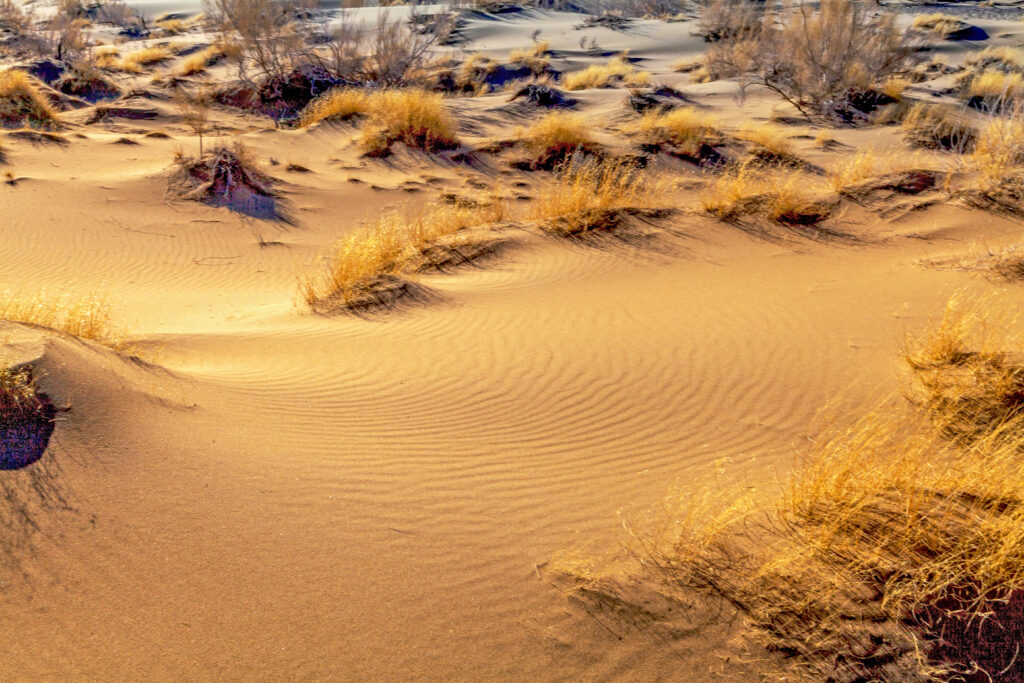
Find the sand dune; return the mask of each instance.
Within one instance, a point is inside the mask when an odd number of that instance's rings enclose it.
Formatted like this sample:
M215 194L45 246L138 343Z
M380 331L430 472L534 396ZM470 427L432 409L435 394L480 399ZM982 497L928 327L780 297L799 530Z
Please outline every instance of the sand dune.
M792 468L794 448L812 438L817 411L836 399L859 403L897 389L899 344L962 288L1022 300L1018 289L962 271L921 267L920 262L1020 240L1019 219L946 203L892 216L846 200L834 226L844 237L774 225L749 230L702 215L694 201L706 176L675 159L656 160L659 174L681 173L670 198L681 209L644 225L645 239L566 240L547 235L525 220L501 229L511 245L486 263L420 275L432 301L365 315L314 316L299 301L297 278L321 264L331 242L391 209L496 186L525 206L551 176L511 168L495 154L464 164L402 148L386 159L363 158L348 124L277 130L263 117L216 109L217 130L205 143L244 141L287 203L291 222L260 220L166 195L176 149L192 154L196 140L167 100L129 102L156 113L152 118L88 123L96 107L65 114L67 145L47 145L0 134L13 182L0 186L0 272L11 291L104 292L140 361L92 343L8 322L0 326L5 361L31 364L61 414L47 457L61 463L57 481L71 509L44 509L23 564L0 579L5 647L0 677L13 680L758 680L759 663L736 663L732 626L682 626L669 642L638 619L618 621L576 609L544 573L551 559L567 549L604 553L622 541L615 513L641 513L659 500L670 484L722 466L726 477L776 487ZM502 56L541 29L560 71L606 61L579 48L584 35L611 53L629 48L639 64L733 128L766 120L777 100L762 92L737 105L732 82L692 84L668 65L704 49L687 24L640 20L627 31L576 28L582 15L529 10L515 15L473 17L462 30L470 49ZM467 148L506 138L543 114L500 93L450 100ZM782 127L803 160L825 167L854 150L903 145L898 127L829 129L839 147L815 146L816 127ZM622 89L581 90L578 109L605 147L625 149L621 125L633 119ZM1021 35L1015 23L986 18L985 30Z

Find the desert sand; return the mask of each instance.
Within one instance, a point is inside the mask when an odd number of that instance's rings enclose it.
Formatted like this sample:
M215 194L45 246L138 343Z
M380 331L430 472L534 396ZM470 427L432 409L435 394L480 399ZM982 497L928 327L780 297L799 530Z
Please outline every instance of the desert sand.
M176 151L194 154L198 141L167 94L148 80L175 71L179 57L134 76L135 94L102 104L145 113L146 118L94 117L98 104L61 113L63 143L0 134L9 182L0 185L0 284L11 292L102 293L129 342L125 352L31 326L0 323L5 362L31 364L42 388L61 411L44 460L66 505L37 511L35 532L12 540L21 559L0 574L1 679L8 680L754 680L771 665L739 653L735 625L705 625L697 613L669 633L645 619L583 609L546 570L564 552L606 556L624 541L619 516L644 515L672 485L710 472L771 491L783 482L827 405L865 403L899 390L901 340L937 316L955 291L997 292L1008 301L1024 302L1020 287L965 270L922 265L1020 242L1020 218L936 197L914 206L845 201L826 229L726 223L697 209L705 171L672 158L651 158L647 170L668 181L669 216L639 222L640 235L574 241L546 235L520 219L503 224L507 245L488 262L420 277L431 299L363 315L315 315L300 301L297 279L323 262L332 242L390 209L493 189L526 207L550 180L550 173L510 168L499 156L479 153L468 163L401 147L387 159L364 158L350 123L284 129L263 116L215 105L206 146L242 140L282 194L288 220L264 220L167 195ZM632 62L734 131L781 110L775 95L753 87L741 104L732 79L697 84L671 66L706 49L690 21L635 20L628 29L578 28L582 14L527 9L508 16L473 14L461 30L467 42L445 50L502 57L539 31L561 73L608 61L579 47L584 35L610 54L628 50ZM929 169L952 170L946 154L909 149L898 126L827 127L798 119L777 124L801 159L822 169L865 149L916 154ZM501 92L446 99L467 150L510 137L544 113ZM620 128L637 115L624 105L627 89L607 88L571 92L594 135L611 149L630 148ZM980 13L972 20L990 40L939 45L952 64L984 46L1021 44L1024 22ZM27 469L0 473L33 506ZM920 98L935 84L910 86Z

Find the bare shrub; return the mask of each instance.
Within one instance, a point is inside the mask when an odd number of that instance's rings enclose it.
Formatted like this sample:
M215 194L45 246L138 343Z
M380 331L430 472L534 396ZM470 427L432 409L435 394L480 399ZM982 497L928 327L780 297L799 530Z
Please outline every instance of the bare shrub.
M894 15L872 15L864 5L844 0L823 0L817 12L808 4L791 5L779 11L766 14L758 31L744 25L736 28L733 34L707 54L707 71L729 77L739 76L743 85L755 83L773 90L806 116L820 115L845 121L862 120L878 103L873 89L888 78L909 68L912 47L906 33L896 27Z
M224 35L224 43L231 43L236 37L242 47L243 59L239 60L239 77L243 80L248 80L248 67L254 68L258 76L284 78L295 64L297 56L304 52L305 42L301 33L295 26L296 13L313 5L307 0L290 3L280 3L273 0L204 0L205 13Z

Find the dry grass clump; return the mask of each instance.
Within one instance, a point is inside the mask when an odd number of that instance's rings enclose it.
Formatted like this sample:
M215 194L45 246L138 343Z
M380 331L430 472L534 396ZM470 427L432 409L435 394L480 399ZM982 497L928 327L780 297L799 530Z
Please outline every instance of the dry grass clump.
M976 440L1017 419L1024 413L1024 353L1020 339L1009 336L1005 331L1015 323L1015 317L998 307L992 299L969 302L955 296L949 303L939 324L920 336L908 338L901 355L912 373L907 392L908 398L923 409L947 436L962 440Z
M0 126L25 126L38 127L55 125L58 121L54 110L29 75L20 70L8 69L0 73Z
M618 57L611 60L605 65L593 65L582 70L566 74L563 79L563 83L566 89L572 91L593 88L613 87L617 85L624 85L631 86L648 84L650 80L649 72L636 70L622 58Z
M564 236L578 235L585 232L618 227L624 214L649 212L657 208L654 185L634 163L616 160L603 162L595 161L568 164L558 172L552 182L545 185L531 206L531 214L547 231Z
M143 73L144 67L153 65L167 60L173 57L175 53L171 48L164 46L151 46L129 54L124 57L117 62L117 68L128 73Z
M879 154L874 150L868 149L839 160L829 167L826 173L826 179L832 190L840 194L848 194L852 196L862 196L881 191L895 192L902 194L917 194L934 187L940 174L926 169L926 163L919 154Z
M582 116L564 112L551 112L524 131L519 131L519 137L526 147L533 161L534 166L540 168L553 168L578 153L595 153L599 148L590 133L590 127Z
M755 144L760 156L781 161L786 161L794 159L794 150L792 144L781 130L768 124L743 128L736 134L739 138Z
M315 311L325 311L347 307L357 307L368 299L381 302L373 296L376 289L393 284L397 275L401 273L420 255L438 241L466 229L498 222L505 217L505 203L496 197L491 202L471 206L452 204L435 204L404 212L392 212L382 216L369 228L352 232L337 244L325 270L300 278L300 292L305 302Z
M683 107L664 113L653 111L647 112L635 126L636 131L645 145L658 148L665 146L671 146L678 152L689 155L696 155L701 145L707 143L709 139L717 135L717 121L714 116L699 111L692 107Z
M547 41L541 41L536 43L530 49L521 49L513 50L509 55L509 62L514 65L526 67L531 70L534 74L538 75L546 72L550 65L550 60L548 54L550 43Z
M153 26L163 31L169 35L179 35L188 31L189 27L188 23L186 21L179 19L166 19L164 20L155 22Z
M321 121L346 121L358 116L365 116L371 111L371 96L366 91L352 88L340 88L332 90L310 103L302 112L299 120L301 126L308 126Z
M400 89L369 92L350 88L333 90L310 103L300 115L300 125L307 126L320 121L346 120L359 116L368 117L362 132L362 146L369 156L387 155L395 142L402 142L411 147L431 152L457 147L457 125L454 118L446 109L441 95L418 89Z
M964 28L965 24L961 20L954 16L942 13L916 15L912 25L914 29L935 34L941 37L945 37L954 33Z
M445 109L441 95L417 89L379 91L372 94L369 118L363 130L362 145L369 155L387 154L394 143L401 142L413 148L431 152L457 147L457 126L454 117Z
M964 63L969 71L980 72L991 70L1006 73L1024 73L1024 50L1008 46L994 46L966 55Z
M216 63L226 56L224 46L220 44L214 44L195 54L191 55L184 59L179 69L179 73L184 76L199 74L203 72L210 66Z
M718 177L706 187L700 198L701 208L708 214L724 221L734 221L748 215L759 216L781 224L793 226L810 226L821 222L831 215L831 207L809 188L810 178L805 174L775 166L767 170L756 164L747 162L737 166Z
M1021 168L1024 163L1024 123L1018 115L996 116L987 121L978 133L972 153L967 161L967 166L978 173L978 189L984 192L994 192L1005 186L1009 182L1020 183Z
M1016 72L1008 73L997 71L986 71L970 79L963 95L974 107L982 107L987 110L993 111L1020 100L1024 92L1024 75Z
M906 113L902 122L904 136L911 144L921 147L962 153L972 150L976 141L977 131L971 119L963 112L953 107L942 105L931 105L920 102L912 106Z
M29 369L25 368L0 367L0 430L5 430L16 424L22 423L42 413L44 404L37 395L34 379Z
M21 294L7 291L0 300L0 320L23 323L54 329L80 338L93 340L116 346L120 344L121 334L111 325L110 306L106 299L94 294L82 296L59 296L44 290L30 295Z

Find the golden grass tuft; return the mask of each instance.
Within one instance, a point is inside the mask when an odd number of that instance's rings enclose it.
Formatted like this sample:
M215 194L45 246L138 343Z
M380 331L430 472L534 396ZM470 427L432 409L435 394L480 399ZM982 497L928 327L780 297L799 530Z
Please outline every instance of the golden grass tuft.
M528 49L521 49L513 50L509 55L509 62L514 65L522 66L530 69L533 73L538 75L545 72L548 68L550 64L550 58L547 56L550 44L549 41L540 41Z
M471 206L452 204L434 204L403 212L396 211L383 215L369 228L353 231L337 244L324 271L300 277L300 292L305 302L314 310L347 306L359 299L387 276L395 276L404 271L412 261L438 240L468 228L492 224L505 218L505 202L494 196L489 202Z
M747 162L737 166L718 177L705 188L699 199L700 205L704 212L721 220L732 221L747 215L756 215L784 225L814 225L826 219L832 211L810 187L812 181L806 174L774 166L767 170L758 164Z
M597 146L589 131L590 127L581 115L556 111L548 114L528 128L517 133L537 166L551 167L564 161L577 152L595 152Z
M174 57L175 51L170 48L165 46L151 46L128 54L117 63L117 68L128 73L142 73L145 67L160 63Z
M56 113L31 77L23 71L11 69L0 72L0 125L7 126L16 125L38 127L55 125L58 121Z
M566 89L572 91L593 88L612 87L616 85L622 85L633 86L646 85L651 81L649 72L637 70L620 57L610 60L606 65L592 65L582 70L566 74L563 79L563 83Z
M962 153L969 152L974 146L977 133L975 126L966 114L952 107L918 102L911 107L905 114L902 121L904 135L911 144L921 147Z
M771 157L782 159L792 158L794 151L792 143L787 139L785 133L778 128L769 124L745 127L736 134L738 138L754 143L761 151Z
M365 116L371 111L372 101L370 94L363 90L351 88L340 88L332 90L310 103L302 112L300 118L300 126L308 126L321 121L346 121L358 116Z
M180 19L167 19L153 23L154 27L162 30L169 35L178 35L187 32L189 28L188 23Z
M224 47L220 44L214 44L195 54L191 55L184 59L179 69L179 74L185 76L198 74L204 72L206 68L215 63L226 55Z
M1000 71L985 71L970 80L964 93L965 97L976 102L983 102L987 107L992 108L1020 100L1024 92L1024 76L1020 73L1004 73Z
M6 292L0 300L0 320L23 323L54 329L80 338L92 340L119 347L123 335L111 325L110 304L105 298L94 294L81 296L59 295L43 290L30 295Z
M996 116L988 120L978 133L972 153L967 161L967 167L977 172L978 189L984 192L994 191L1019 174L1024 163L1024 122L1019 117L1019 113L1009 116Z
M369 118L363 129L361 143L367 153L373 155L386 154L394 143L401 142L413 148L431 152L458 147L456 119L446 110L441 95L418 89L376 91L370 95Z
M589 231L613 227L618 224L622 211L643 211L657 208L653 184L635 164L624 161L614 160L570 164L559 170L552 182L545 184L530 208L531 214L547 231L564 236L576 235Z
M1021 338L1012 336L1006 331L1016 325L1016 315L999 306L992 297L971 301L957 295L949 302L940 322L928 331L905 341L902 356L912 375L906 391L908 399L920 406L948 437L964 440L976 440L1021 417L1024 412L1024 346Z
M670 145L688 154L696 154L701 145L717 134L717 121L714 116L699 111L692 107L683 107L665 113L647 112L636 125L635 129L644 144L658 147Z
M921 14L915 17L912 25L914 29L932 33L942 37L949 35L961 29L965 25L962 21L954 16L942 13Z

